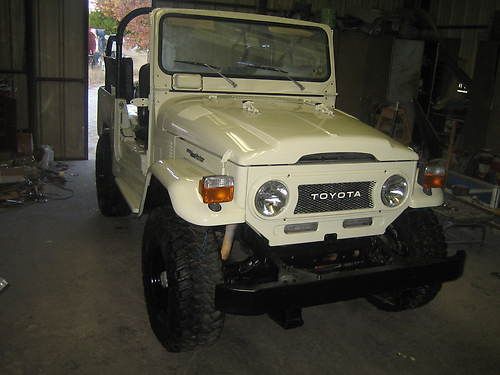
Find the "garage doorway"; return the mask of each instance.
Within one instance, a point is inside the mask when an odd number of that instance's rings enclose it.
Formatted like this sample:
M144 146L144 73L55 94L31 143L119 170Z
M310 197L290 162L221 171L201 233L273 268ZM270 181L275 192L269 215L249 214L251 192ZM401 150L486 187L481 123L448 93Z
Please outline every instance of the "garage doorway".
M151 0L138 0L128 3L124 3L120 1L96 0L89 0L88 57L88 159L95 159L95 151L98 138L97 129L97 104L99 87L104 84L105 74L104 53L109 36L116 33L118 22L129 12L139 7L146 7L151 6ZM148 56L149 32L149 16L145 15L135 18L127 27L123 47L123 56L132 58L133 63L134 83L138 82L138 73L141 66L147 64ZM115 52L113 46L111 54Z
M88 43L88 159L95 159L96 144L98 139L97 128L97 112L98 90L104 83L105 72L103 54L105 47L106 40L104 39L105 31L101 29L92 26L89 18ZM93 3L89 3L89 11L92 12L90 7Z
M116 22L108 18L100 11L95 7L100 4L94 0L89 0L88 45L88 138L88 159L95 159L95 154L98 137L97 130L97 112L98 90L104 83L105 72L104 65L104 54L107 37L116 28Z

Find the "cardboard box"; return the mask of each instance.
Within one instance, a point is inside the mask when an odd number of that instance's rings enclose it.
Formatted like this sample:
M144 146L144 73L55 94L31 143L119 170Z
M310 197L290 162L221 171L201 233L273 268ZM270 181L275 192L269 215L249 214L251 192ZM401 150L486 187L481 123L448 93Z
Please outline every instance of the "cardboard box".
M5 168L0 168L0 184L12 183L23 182L25 179L26 171L24 167L9 167Z

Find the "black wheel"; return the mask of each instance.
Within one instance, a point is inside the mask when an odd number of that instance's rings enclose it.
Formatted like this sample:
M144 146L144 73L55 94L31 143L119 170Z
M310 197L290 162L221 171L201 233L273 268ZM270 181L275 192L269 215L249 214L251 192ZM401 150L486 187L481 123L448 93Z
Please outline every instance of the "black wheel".
M174 352L191 350L198 346L211 344L219 338L224 322L224 314L215 308L215 286L223 282L219 243L212 228L195 226L180 219L169 206L155 208L151 213L146 223L143 240L142 259L143 284L147 310L151 327L157 338L167 350Z
M112 169L112 153L110 139L107 134L104 134L99 137L96 149L96 159L95 163L96 185L98 205L101 212L104 216L125 216L130 214L130 209L125 200L115 181Z
M421 259L444 258L447 253L445 240L441 226L433 212L429 209L408 209L388 228L387 235L392 236L399 246L394 258ZM441 288L441 283L435 283L420 286L416 288L401 288L371 296L366 299L381 310L390 311L401 311L420 307L428 303L435 298Z

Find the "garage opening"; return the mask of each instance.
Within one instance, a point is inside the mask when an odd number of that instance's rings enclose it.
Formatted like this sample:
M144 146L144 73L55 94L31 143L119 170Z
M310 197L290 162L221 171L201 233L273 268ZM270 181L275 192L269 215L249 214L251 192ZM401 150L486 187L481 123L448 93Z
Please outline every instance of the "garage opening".
M104 59L106 46L110 35L114 35L119 21L133 9L152 5L150 0L137 0L125 3L118 0L89 0L88 58L88 118L89 122L88 131L88 159L95 159L95 151L98 138L97 129L97 113L98 89L104 84L105 76L105 66ZM134 88L138 80L139 69L147 63L147 59L149 39L149 17L145 15L133 20L127 27L123 48L123 55L133 60ZM114 44L111 48L111 56L116 52Z

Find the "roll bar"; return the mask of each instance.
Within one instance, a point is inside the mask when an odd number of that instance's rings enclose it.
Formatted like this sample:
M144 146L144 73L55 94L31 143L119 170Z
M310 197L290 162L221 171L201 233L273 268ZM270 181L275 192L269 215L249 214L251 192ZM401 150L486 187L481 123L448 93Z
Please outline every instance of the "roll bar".
M149 14L153 8L151 7L141 7L143 8L138 8L134 10L129 13L122 19L118 25L117 29L116 38L116 47L117 59L122 59L122 49L124 33L127 26L133 19L141 15Z
M117 97L123 97L123 89L120 84L121 80L122 69L121 69L123 41L125 30L128 24L134 19L139 16L148 14L154 9L151 7L141 7L133 10L129 13L119 22L116 35L111 35L108 39L106 47L105 55L109 57L111 56L113 43L116 43L116 65L117 89Z

